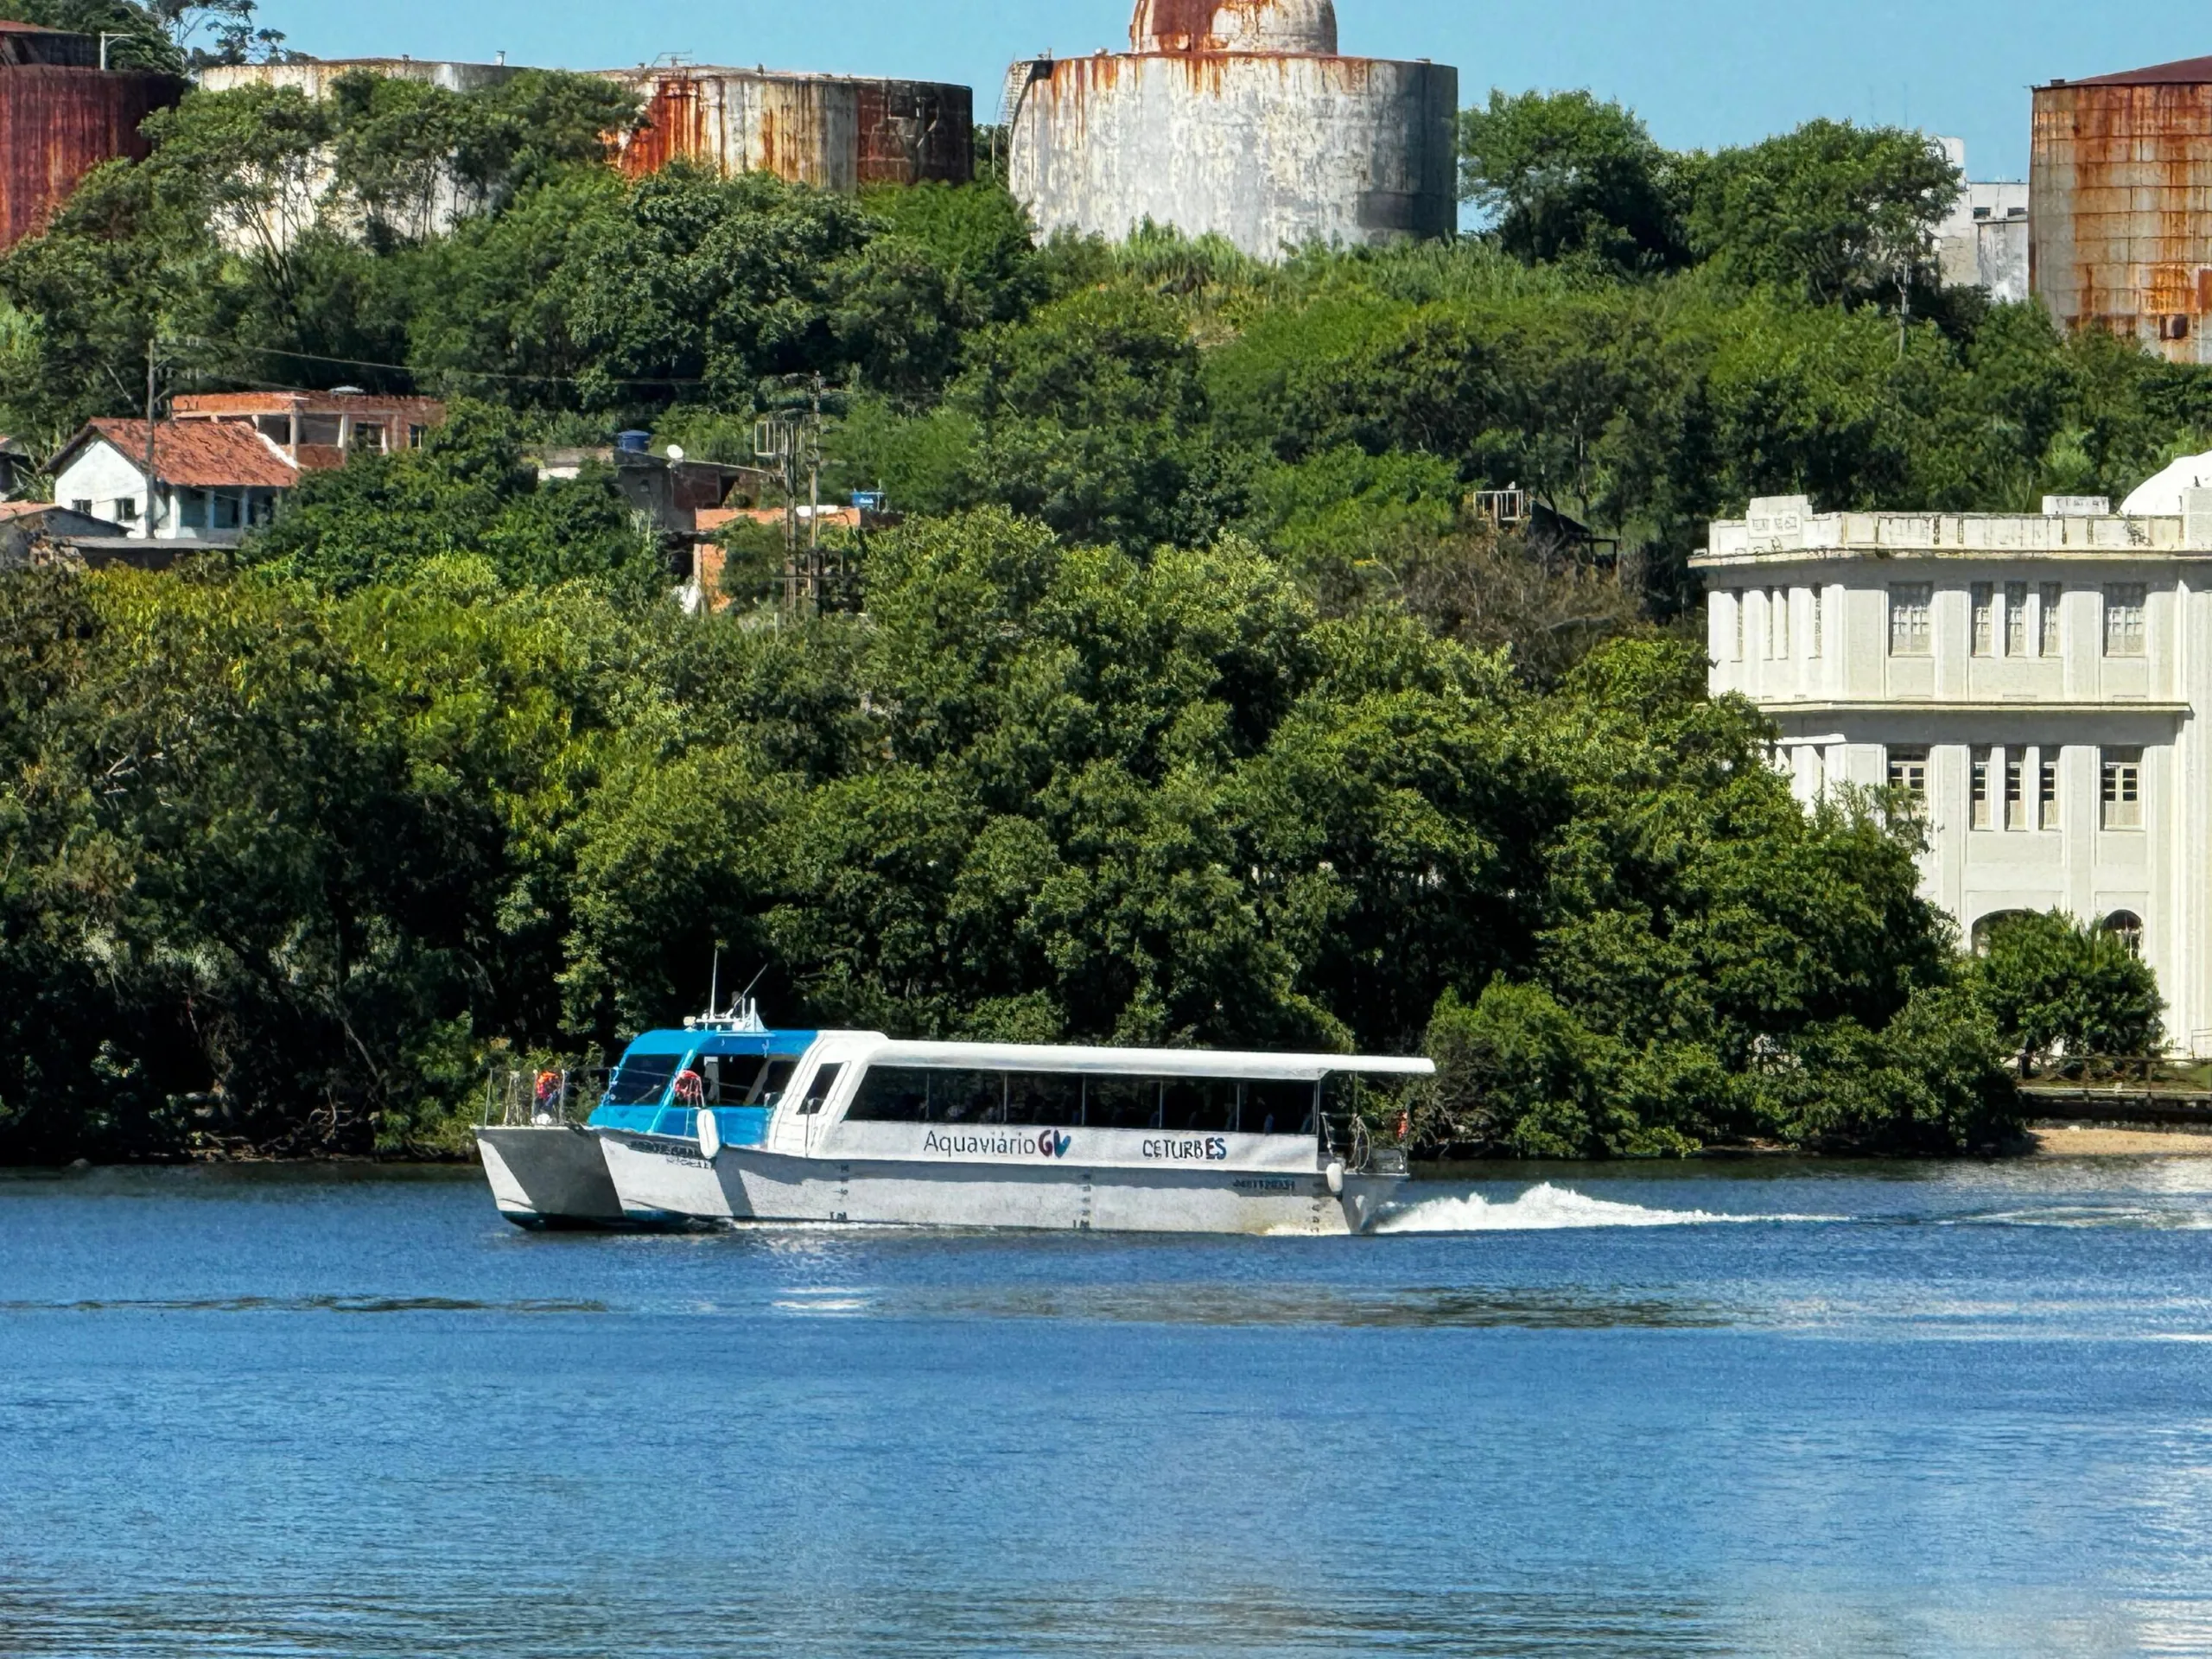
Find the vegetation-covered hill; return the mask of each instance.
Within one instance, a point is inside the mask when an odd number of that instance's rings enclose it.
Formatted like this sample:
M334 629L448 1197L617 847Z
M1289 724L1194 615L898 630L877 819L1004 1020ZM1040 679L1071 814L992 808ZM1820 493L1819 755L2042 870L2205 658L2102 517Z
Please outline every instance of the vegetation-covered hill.
M1424 1141L1533 1154L1658 1154L1726 1140L1933 1149L1988 1143L2018 1113L2003 1062L2070 1020L2147 1042L2156 1023L2141 972L2058 931L1997 995L1915 892L1913 826L1853 798L1805 814L1769 767L1755 711L1706 699L1700 650L1666 627L1695 601L1685 564L1710 516L1757 493L1808 491L1825 503L2002 507L2125 485L2202 436L2204 377L1931 284L1917 240L1952 186L1916 141L1827 125L1723 156L1667 156L1622 112L1583 99L1501 100L1468 121L1469 180L1493 226L1451 247L1301 253L1273 268L1164 234L1035 246L1019 207L989 186L842 197L677 170L632 184L601 164L624 105L601 82L530 74L481 96L359 79L325 105L274 92L195 97L158 122L154 157L96 175L49 232L0 261L0 418L38 447L141 398L149 348L169 390L349 383L433 391L460 401L429 448L316 478L234 563L169 577L28 572L0 583L0 1160L449 1146L491 1053L580 1052L697 1008L719 940L782 1021L862 1022L910 1034L1434 1049L1448 1073L1418 1125ZM702 454L744 458L754 416L818 375L833 388L835 483L887 487L908 521L864 550L862 611L809 618L756 603L690 618L605 475L541 484L527 449L641 423ZM1473 493L1517 484L1555 517L1527 537L1476 511ZM2072 950L2113 995L2066 1014Z

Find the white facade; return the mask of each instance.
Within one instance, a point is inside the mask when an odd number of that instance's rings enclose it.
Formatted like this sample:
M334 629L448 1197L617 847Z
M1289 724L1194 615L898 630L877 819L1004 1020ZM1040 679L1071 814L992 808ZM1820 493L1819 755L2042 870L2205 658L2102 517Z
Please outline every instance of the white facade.
M1803 497L1754 501L1748 521L1714 524L1708 552L1693 563L1707 579L1713 691L1747 696L1780 727L1779 758L1808 801L1832 785L1897 786L1923 794L1930 847L1923 862L1923 893L1957 919L1965 940L1998 915L2056 910L2135 933L2166 995L2171 1039L2196 1056L2212 1056L2212 760L2201 710L2212 709L2212 491L2190 491L2181 514L2124 518L2098 502L2052 502L2046 516L1813 512Z
M57 505L124 525L130 534L144 539L148 534L149 491L143 456L130 457L106 439L99 439L83 444L55 476L54 493ZM163 481L151 538L166 540L218 538L270 522L281 491L241 486L207 488L173 486Z
M1941 277L1945 285L1980 288L1999 302L2024 303L2030 297L2030 186L2024 181L1968 181L1948 218L1935 231ZM1940 141L1948 159L1963 173L1967 163L1964 141L1946 137Z

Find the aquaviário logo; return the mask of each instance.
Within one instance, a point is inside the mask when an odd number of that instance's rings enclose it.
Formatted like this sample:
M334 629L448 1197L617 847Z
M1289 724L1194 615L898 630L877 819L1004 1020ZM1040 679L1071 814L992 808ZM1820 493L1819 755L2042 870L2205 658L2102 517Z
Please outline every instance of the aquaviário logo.
M933 1128L925 1133L922 1146L924 1153L948 1157L975 1156L1005 1158L1038 1157L1048 1160L1065 1159L1073 1147L1072 1136L1049 1128L1033 1135L1003 1130L967 1134L938 1131Z

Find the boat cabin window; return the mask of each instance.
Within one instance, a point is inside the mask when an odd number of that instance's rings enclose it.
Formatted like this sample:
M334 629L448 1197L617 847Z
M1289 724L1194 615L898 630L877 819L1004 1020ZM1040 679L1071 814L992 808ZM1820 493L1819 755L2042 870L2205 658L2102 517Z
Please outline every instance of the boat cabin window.
M892 1066L871 1068L863 1077L846 1121L855 1122L996 1124L1312 1135L1316 1087L1312 1082L1162 1078L1107 1075L985 1072Z
M819 1113L842 1069L842 1063L829 1063L819 1067L799 1106L799 1113L803 1116L812 1116Z
M665 1053L630 1055L621 1062L609 1084L605 1103L614 1105L641 1105L658 1103L677 1070L683 1056Z
M1239 1127L1246 1134L1312 1135L1314 1132L1313 1116L1317 1090L1313 1083L1302 1081L1258 1081L1245 1084Z
M1098 1076L1084 1077L1084 1126L1116 1128L1147 1128L1159 1127L1160 1082L1156 1079L1127 1077Z
M728 1055L703 1057L699 1064L706 1079L708 1104L723 1107L772 1108L779 1104L798 1066L797 1059Z

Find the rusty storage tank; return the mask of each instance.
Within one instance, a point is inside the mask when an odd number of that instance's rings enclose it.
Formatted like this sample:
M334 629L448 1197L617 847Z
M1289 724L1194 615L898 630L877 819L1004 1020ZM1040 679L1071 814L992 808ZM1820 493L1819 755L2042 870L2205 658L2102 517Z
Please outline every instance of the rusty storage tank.
M1010 130L1009 184L1046 233L1065 229L1119 238L1146 220L1194 235L1219 234L1252 256L1270 259L1308 241L1360 245L1456 234L1458 71L1443 65L1341 57L1332 0L1138 0L1128 54L1016 63L1007 79L1004 119Z
M0 251L40 231L90 170L117 157L143 158L149 150L138 129L150 114L180 101L185 84L164 74L100 69L99 41L90 36L0 21Z
M2063 327L2098 328L2139 340L2177 363L2212 362L2212 58L2201 58L2118 74L2035 88L2030 213L2031 286Z
M645 105L645 122L622 144L619 163L630 175L641 177L679 159L731 175L765 170L785 180L842 191L873 184L967 183L973 178L973 95L966 86L939 83L686 66L601 73L637 94Z
M212 66L197 72L198 86L207 92L228 92L249 86L289 88L316 100L328 98L339 79L353 73L430 84L459 94L495 87L522 71L507 64L423 60L404 57L290 61L230 66Z
M957 85L728 68L683 66L593 72L634 93L645 106L644 125L620 139L619 164L628 175L643 177L678 159L730 175L764 170L791 181L848 190L874 183L969 182L973 177L973 95ZM327 97L341 76L359 73L419 80L461 93L495 86L523 71L517 66L398 58L211 67L200 74L202 89L219 92L251 86L290 87L318 99Z

